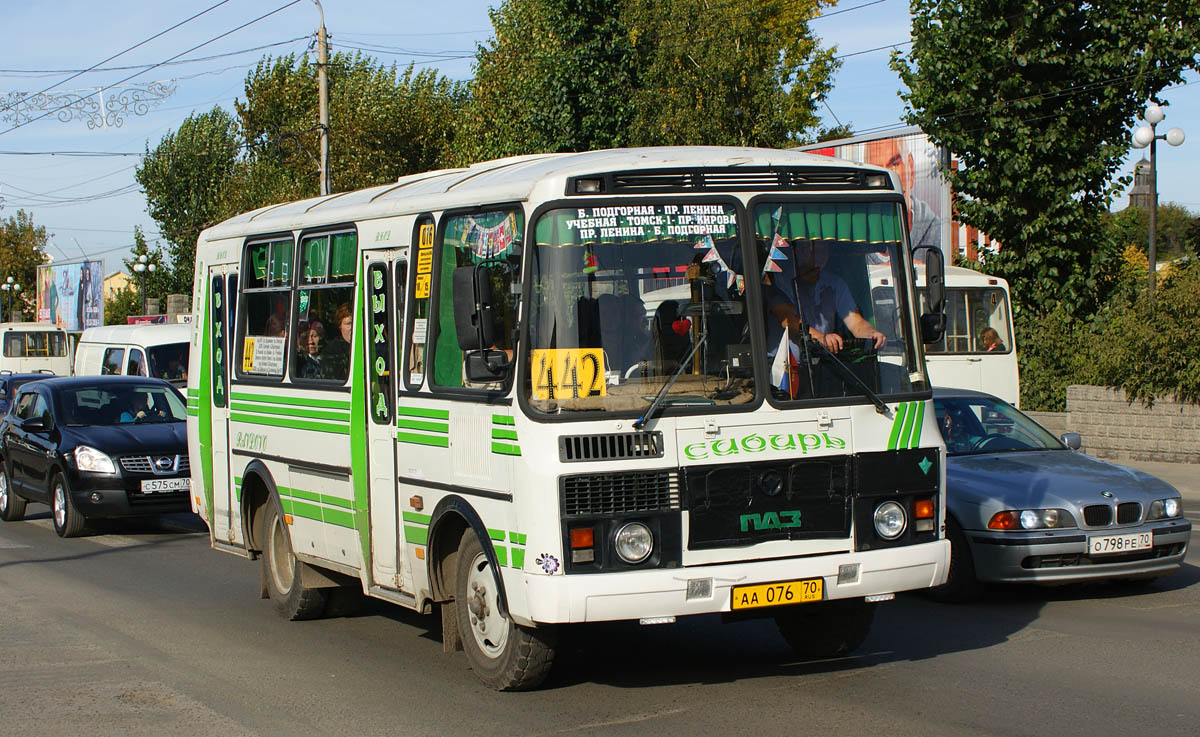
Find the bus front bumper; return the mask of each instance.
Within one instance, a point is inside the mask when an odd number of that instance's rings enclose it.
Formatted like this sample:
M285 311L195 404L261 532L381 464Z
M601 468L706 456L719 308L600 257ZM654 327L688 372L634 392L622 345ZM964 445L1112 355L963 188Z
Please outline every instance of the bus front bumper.
M950 556L950 542L944 540L884 550L665 569L579 575L518 575L523 579L526 611L521 611L511 578L507 587L513 619L523 625L645 619L731 611L731 595L737 586L822 578L825 600L867 597L932 587L945 582ZM693 592L708 589L710 595L689 597L689 581ZM851 578L849 568L857 564L857 578Z

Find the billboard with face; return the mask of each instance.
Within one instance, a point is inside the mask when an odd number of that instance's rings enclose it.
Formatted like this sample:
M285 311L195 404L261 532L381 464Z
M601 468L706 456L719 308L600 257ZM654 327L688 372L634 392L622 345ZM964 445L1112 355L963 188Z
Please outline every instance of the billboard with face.
M103 280L103 260L66 264L49 264L38 267L37 292L37 321L59 325L70 332L103 325L104 319Z
M849 139L841 143L835 142L831 145L800 147L803 151L881 166L891 170L896 174L903 189L909 215L910 239L912 246L933 245L948 251L949 244L941 244L941 223L950 219L950 213L943 213L942 194L946 186L939 174L939 150L924 133L916 129L896 135L862 140Z

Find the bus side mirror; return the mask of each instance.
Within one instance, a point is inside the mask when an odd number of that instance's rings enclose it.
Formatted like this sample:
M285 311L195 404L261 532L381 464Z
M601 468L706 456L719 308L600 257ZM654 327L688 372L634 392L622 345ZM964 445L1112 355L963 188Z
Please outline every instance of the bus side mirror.
M486 265L481 263L472 267L460 267L453 272L452 280L456 333L459 346L464 353L464 374L468 382L493 382L504 379L510 364L506 351L495 349L496 333L494 305L490 276Z
M924 252L924 259L926 270L926 290L928 305L928 310L920 316L920 323L923 343L935 343L941 339L945 331L945 301L944 262L942 252L938 247L922 246L914 250L914 258L917 252Z
M458 344L462 351L475 351L492 347L495 342L495 330L491 284L487 270L481 264L471 267L459 267L453 273L453 284L454 314Z

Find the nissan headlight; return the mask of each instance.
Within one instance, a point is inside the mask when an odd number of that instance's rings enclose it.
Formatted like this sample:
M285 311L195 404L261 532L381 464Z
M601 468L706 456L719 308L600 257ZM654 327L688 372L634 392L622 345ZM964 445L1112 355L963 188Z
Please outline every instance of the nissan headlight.
M637 564L643 562L651 555L654 545L653 534L647 526L640 522L629 522L619 528L614 537L614 548L619 558L627 564Z
M88 446L83 445L75 447L74 456L76 467L79 471L107 474L116 474L116 469L112 458L103 452Z
M895 501L886 501L876 507L874 514L874 523L877 534L887 540L894 540L904 532L907 524L907 516L903 507Z
M1168 498L1154 501L1150 504L1146 517L1147 520L1153 520L1176 517L1182 514L1182 507L1180 498Z

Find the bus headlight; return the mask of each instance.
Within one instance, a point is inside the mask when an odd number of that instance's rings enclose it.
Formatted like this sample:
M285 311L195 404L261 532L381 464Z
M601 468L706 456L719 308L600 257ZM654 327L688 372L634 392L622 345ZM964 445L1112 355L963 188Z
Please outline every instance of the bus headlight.
M630 522L621 526L617 531L614 537L614 547L617 554L624 563L631 564L640 563L648 558L653 551L654 543L653 536L649 528L641 522Z
M874 523L877 534L887 540L892 540L898 537L904 532L907 523L906 514L903 507L894 501L886 501L876 507L874 514Z

